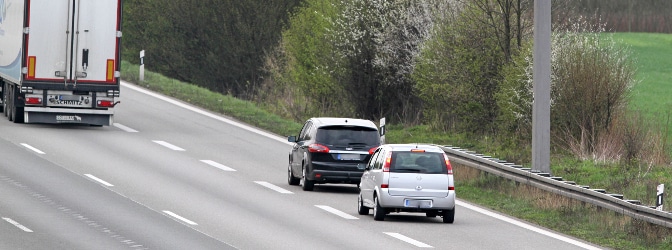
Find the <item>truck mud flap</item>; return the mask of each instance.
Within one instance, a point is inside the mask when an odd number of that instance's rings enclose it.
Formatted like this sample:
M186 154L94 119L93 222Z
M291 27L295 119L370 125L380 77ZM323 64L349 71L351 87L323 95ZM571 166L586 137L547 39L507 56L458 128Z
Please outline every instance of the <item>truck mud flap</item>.
M24 111L24 123L37 123L60 124L85 124L103 126L110 126L113 122L113 114L78 113L75 114L71 113L49 112L38 112Z

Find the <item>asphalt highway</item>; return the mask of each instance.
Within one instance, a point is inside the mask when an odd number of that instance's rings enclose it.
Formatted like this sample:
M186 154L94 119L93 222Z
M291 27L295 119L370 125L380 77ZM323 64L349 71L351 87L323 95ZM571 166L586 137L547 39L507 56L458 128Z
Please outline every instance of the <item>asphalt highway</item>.
M124 82L121 92L121 102L116 108L114 126L98 127L64 125L16 124L0 118L0 249L406 249L425 248L448 249L595 249L599 247L459 201L454 224L443 224L440 217L428 218L419 214L389 215L382 223L356 213L358 188L350 185L317 185L314 192L303 192L299 186L288 186L286 179L289 144L283 135L274 135Z

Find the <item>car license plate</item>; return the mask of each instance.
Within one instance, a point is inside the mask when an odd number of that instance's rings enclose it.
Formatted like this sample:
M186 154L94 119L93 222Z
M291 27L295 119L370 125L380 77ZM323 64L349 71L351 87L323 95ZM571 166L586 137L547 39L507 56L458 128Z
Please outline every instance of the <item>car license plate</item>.
M360 160L360 155L358 154L338 154L337 158L340 160Z
M432 200L419 200L405 199L404 201L404 205L405 207L424 208L432 208L433 204L432 205Z

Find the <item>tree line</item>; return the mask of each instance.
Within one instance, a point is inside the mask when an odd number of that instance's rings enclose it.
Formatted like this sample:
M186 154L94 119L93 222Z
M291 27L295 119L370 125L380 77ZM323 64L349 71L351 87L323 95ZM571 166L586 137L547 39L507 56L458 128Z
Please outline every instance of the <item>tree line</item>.
M124 57L133 59L140 48L147 51L147 67L160 73L223 93L254 101L278 114L300 121L313 116L347 116L376 120L384 116L392 123L410 125L425 124L439 131L497 137L507 146L530 147L532 87L531 64L533 0L279 0L269 1L247 0L181 2L166 0L126 0L124 11ZM631 130L618 128L638 125L621 122L627 117L625 97L634 82L634 71L628 51L609 42L600 33L614 28L600 17L618 17L627 1L555 0L553 4L553 86L552 131L558 142L555 147L567 149L578 155L600 155L600 145L614 138L634 138ZM641 157L646 148L640 148L617 154ZM661 5L658 11L668 4L661 0L646 0Z

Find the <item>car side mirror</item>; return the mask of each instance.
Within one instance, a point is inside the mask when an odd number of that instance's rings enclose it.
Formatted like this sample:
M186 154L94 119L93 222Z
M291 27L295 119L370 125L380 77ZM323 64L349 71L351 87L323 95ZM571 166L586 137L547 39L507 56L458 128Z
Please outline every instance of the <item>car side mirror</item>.
M357 168L360 170L368 170L368 165L363 163L359 163L358 165L357 163Z
M296 142L296 136L289 136L288 139L289 142Z

